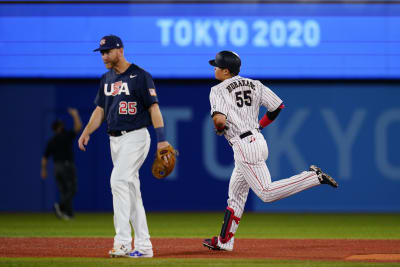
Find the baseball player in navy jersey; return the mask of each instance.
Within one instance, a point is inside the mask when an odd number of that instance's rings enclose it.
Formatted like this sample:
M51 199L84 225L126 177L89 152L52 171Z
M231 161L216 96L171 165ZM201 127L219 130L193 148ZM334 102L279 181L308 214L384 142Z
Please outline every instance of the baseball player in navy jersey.
M155 129L158 141L157 148L163 148L169 145L165 138L163 119L159 108L157 95L151 75L140 67L127 61L124 56L123 44L120 38L114 35L103 36L100 42L100 47L93 51L101 51L102 60L109 71L102 76L99 89L95 101L96 107L78 142L80 150L85 151L91 135L101 124L103 120L107 121L113 167L110 181L113 199L115 236L113 249L108 252L111 257L153 257L153 251L140 189L139 171L148 153L150 145L150 137L147 127L153 125ZM134 230L134 249L132 250L131 224Z
M263 202L272 202L289 196L309 188L322 184L328 184L334 187L338 186L335 180L315 165L311 165L310 169L288 178L272 182L270 174L265 162L268 156L268 149L266 141L260 131L274 120L284 107L282 100L271 90L259 81L239 76L241 61L240 57L235 53L230 51L220 51L214 59L208 62L215 67L215 78L222 82L211 88L210 96L211 114L217 134L224 135L233 149L235 166L230 179L227 206L225 211L223 224L220 235L203 241L204 246L214 250L221 250L232 251L234 246L234 236L243 213L250 187ZM258 121L259 111L262 105L268 110L260 121Z

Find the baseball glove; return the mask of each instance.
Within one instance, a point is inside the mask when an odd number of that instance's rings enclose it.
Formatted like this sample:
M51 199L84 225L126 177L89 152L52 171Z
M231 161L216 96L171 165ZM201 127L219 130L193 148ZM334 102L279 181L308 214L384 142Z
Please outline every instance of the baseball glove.
M153 176L159 179L165 178L167 176L172 172L175 166L176 157L178 154L176 150L170 145L169 146L157 150L155 157L155 159L152 166L152 172Z

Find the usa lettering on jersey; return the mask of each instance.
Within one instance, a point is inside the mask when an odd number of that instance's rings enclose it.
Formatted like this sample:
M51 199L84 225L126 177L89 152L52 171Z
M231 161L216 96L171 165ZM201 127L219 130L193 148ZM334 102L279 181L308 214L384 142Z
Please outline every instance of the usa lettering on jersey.
M125 93L125 95L130 95L130 94L127 82L117 81L119 82L112 83L110 87L110 90L108 90L108 85L106 82L104 85L104 94L107 96L113 96L120 95L123 93Z

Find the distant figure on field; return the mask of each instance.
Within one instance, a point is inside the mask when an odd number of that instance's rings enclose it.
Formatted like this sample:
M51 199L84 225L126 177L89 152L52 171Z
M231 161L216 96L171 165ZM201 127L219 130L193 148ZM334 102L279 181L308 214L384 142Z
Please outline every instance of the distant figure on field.
M60 199L59 203L55 203L54 206L55 212L58 218L68 220L74 216L73 205L73 198L77 189L77 184L76 169L73 157L73 146L75 137L80 131L82 127L82 123L77 109L69 107L68 112L73 119L74 125L72 130L68 130L64 128L64 124L61 120L57 120L52 123L52 128L54 132L54 136L48 141L45 151L41 161L41 175L42 179L46 179L48 175L47 172L47 165L49 157L52 156L54 163L54 172L60 195Z

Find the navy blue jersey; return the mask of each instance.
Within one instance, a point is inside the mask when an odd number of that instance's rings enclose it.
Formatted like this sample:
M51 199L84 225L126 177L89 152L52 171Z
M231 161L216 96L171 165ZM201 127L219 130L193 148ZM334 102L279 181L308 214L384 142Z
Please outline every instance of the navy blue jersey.
M112 69L104 74L101 79L99 90L95 100L95 104L103 108L106 121L108 125L108 130L133 130L152 125L150 114L148 110L153 103L159 103L156 95L154 83L150 74L135 64L132 64L124 73L118 74Z

